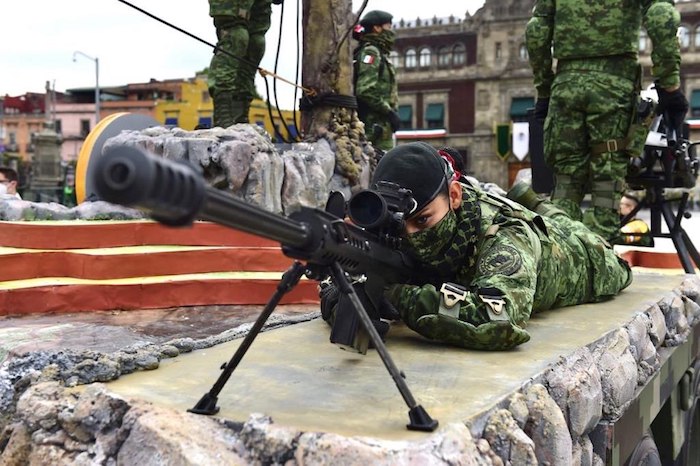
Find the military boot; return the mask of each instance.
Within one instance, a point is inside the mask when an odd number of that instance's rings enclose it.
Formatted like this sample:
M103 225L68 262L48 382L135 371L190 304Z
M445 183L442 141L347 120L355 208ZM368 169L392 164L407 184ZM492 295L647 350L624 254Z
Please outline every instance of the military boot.
M233 100L233 95L231 91L215 91L213 95L213 125L216 127L227 128L235 123L234 117Z
M513 186L507 193L507 197L532 211L544 216L551 217L558 215L567 215L565 212L557 207L548 200L540 196L532 189L528 183L524 181L520 181Z

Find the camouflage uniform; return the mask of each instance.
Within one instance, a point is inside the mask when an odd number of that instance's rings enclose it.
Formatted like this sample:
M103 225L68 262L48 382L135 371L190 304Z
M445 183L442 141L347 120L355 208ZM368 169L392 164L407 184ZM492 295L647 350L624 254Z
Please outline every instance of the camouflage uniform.
M653 43L652 72L663 89L679 86L680 53L676 33L680 18L671 1L659 0L538 0L526 30L526 42L539 100L549 98L549 109L545 123L544 149L546 161L554 168L556 180L552 200L574 219L580 220L593 231L610 240L617 240L620 224L617 209L623 189L630 154L629 136L634 118L640 83L640 69L637 59L640 26L644 25ZM584 194L590 189L593 205L583 215L580 208ZM556 75L552 67L554 57L557 61Z
M411 247L417 250L426 247L433 250L431 256L445 258L424 267L414 284L394 285L387 292L387 296L408 326L425 337L461 347L485 350L506 350L528 341L530 337L524 328L531 314L551 308L605 300L611 298L631 283L631 272L626 262L618 257L602 238L545 201L536 208L542 216L498 195L483 192L476 186L463 184L463 206L455 214L456 228L443 228L440 223L424 231L419 243L414 240ZM442 295L439 291L443 282L452 282L467 288L466 297L452 315L441 309ZM434 249L435 244L444 244L439 251Z
M265 50L265 34L270 26L271 0L209 0L210 9L209 14L213 19L218 39L217 47L229 53L223 53L217 50L211 60L208 78L209 82L209 91L213 99L214 111L213 122L215 126L227 127L235 123L247 123L251 101L256 96L255 83L255 75Z
M393 31L385 31L379 34L367 33L361 37L360 44L354 53L355 65L355 95L358 101L358 116L364 124L367 136L374 146L386 151L393 147L393 134L394 130L390 122L390 116L397 111L398 99L398 93L394 67L387 57L393 46Z

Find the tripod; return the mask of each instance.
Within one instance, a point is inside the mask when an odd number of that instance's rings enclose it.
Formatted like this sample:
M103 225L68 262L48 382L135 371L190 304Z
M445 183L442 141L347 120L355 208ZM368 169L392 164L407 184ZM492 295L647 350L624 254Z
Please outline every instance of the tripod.
M641 176L633 179L628 179L628 183L632 186L638 186L646 189L646 195L634 209L622 219L623 225L633 218L643 208L649 208L651 215L651 226L648 234L654 238L671 238L684 271L689 274L695 274L695 267L700 268L700 255L681 223L683 218L687 218L691 215L687 211L689 193L684 191L679 200L666 199L663 192L666 185L664 178L652 176ZM662 233L662 218L668 228L668 233ZM675 214L672 206L673 202L679 202Z
M404 379L404 375L398 370L358 296L345 274L341 266L336 262L329 267L329 271L338 287L340 293L348 297L386 368L391 376L409 409L409 422L406 427L410 430L427 431L434 431L438 425L438 421L432 419L422 406L416 402ZM210 389L189 412L209 415L216 414L220 409L216 406L219 394L272 313L284 294L292 290L298 283L303 274L313 274L313 270L296 260L291 267L286 271L276 289L259 316L230 360L222 369L222 373Z

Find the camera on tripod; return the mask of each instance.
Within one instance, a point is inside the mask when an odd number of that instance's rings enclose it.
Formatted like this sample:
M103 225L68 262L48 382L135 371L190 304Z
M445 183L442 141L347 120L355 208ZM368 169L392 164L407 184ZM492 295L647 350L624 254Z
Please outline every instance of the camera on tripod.
M700 167L700 163L695 148L698 143L689 142L689 125L684 122L681 128L672 128L667 123L667 118L663 115L655 115L652 120L646 138L643 150L639 156L631 158L628 173L627 181L632 189L644 189L652 185L660 185L665 188L682 188L689 189L694 188ZM652 115L654 110L654 103L647 98L640 101L637 115L642 121Z

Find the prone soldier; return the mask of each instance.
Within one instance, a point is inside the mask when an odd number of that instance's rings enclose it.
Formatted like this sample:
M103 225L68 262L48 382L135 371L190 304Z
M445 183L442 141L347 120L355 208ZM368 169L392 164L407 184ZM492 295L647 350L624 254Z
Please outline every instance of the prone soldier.
M485 350L506 350L528 341L530 337L525 328L531 314L552 308L611 299L631 283L632 275L628 264L616 255L606 241L550 203L540 198L526 185L517 185L507 194L510 199L482 191L477 185L457 181L450 166L437 150L425 143L408 143L388 151L379 162L373 176L373 184L389 182L410 190L415 202L405 221L403 250L419 265L412 282L390 285L384 294L409 328L430 339L466 348ZM325 292L321 299L324 318L330 321L333 317L333 302L323 302Z

